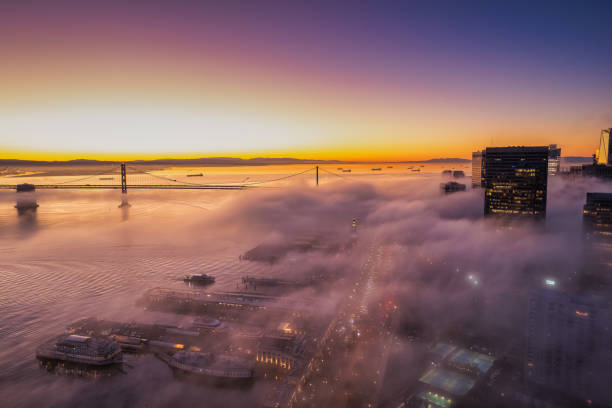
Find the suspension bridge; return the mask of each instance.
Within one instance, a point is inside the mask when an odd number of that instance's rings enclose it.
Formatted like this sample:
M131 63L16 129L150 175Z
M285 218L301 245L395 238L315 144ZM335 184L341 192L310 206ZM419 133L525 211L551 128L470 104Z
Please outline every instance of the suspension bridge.
M165 175L155 174L151 171L130 165L130 168L134 168L134 172L128 174L126 164L122 163L120 168L115 168L94 174L70 179L60 182L45 184L20 183L16 184L0 184L0 189L10 189L18 191L32 191L40 189L121 189L122 193L127 193L128 188L140 190L145 189L159 189L168 190L177 189L200 190L242 190L270 183L279 181L314 172L315 176L315 184L319 185L319 170L344 179L344 176L317 166L301 171L275 178L256 181L217 184L205 183L196 183ZM120 178L121 184L115 182Z

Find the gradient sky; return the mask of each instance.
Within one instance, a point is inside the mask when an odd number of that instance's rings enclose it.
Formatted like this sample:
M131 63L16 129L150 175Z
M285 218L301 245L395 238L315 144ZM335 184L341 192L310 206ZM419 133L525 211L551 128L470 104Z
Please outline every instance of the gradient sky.
M597 147L600 129L612 126L612 2L457 1L389 2L311 2L221 1L19 1L0 2L0 158L30 159L184 157L216 156L285 156L328 159L407 160L440 157L469 157L471 151L489 145L560 143L564 155L591 155Z

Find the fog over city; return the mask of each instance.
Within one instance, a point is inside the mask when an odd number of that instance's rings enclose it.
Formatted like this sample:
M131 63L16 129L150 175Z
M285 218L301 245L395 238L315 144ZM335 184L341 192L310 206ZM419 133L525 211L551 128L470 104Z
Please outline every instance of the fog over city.
M482 218L483 190L475 189L459 194L441 195L438 177L406 180L392 176L363 181L330 180L315 188L309 180L298 180L277 188L265 188L236 192L130 192L131 208L116 208L121 199L116 192L90 192L38 191L31 194L42 207L29 220L3 214L2 257L0 268L7 273L21 268L32 272L3 293L8 314L1 342L16 347L15 354L4 349L0 355L12 361L12 367L4 376L0 396L14 406L63 406L69 402L71 406L190 406L202 400L197 385L173 381L155 358L146 355L127 365L120 381L52 381L38 376L35 388L19 376L31 363L33 339L44 339L77 319L90 316L121 321L168 321L180 326L188 323L191 317L148 311L133 305L148 287L165 286L210 260L222 256L236 259L257 245L274 255L273 261L241 260L239 264L256 264L265 269L265 275L298 280L313 276L326 276L324 284L296 290L286 296L313 298L310 319L328 319L346 299L347 286L359 272L370 246L383 247L393 255L367 297L367 307L391 301L397 310L397 327L387 368L393 375L382 375L385 394L393 395L418 376L427 347L435 341L455 342L460 345L485 344L499 356L513 349L522 350L526 315L525 292L541 286L545 279L553 279L561 285L576 279L584 266L581 215L586 191L605 191L605 186L594 178L580 183L568 178L552 178L548 190L548 216L544 224L504 223ZM207 406L227 406L230 402L242 404L267 392L257 383L242 389L225 388L206 390ZM331 250L294 251L281 246L309 233L324 237ZM342 384L360 384L346 366L333 367ZM243 274L240 270L221 282L230 291ZM0 199L4 205L15 201L16 193L2 192ZM316 400L328 403L335 397L320 392ZM31 290L39 291L37 298L26 296ZM27 357L19 363L8 355ZM250 324L263 324L255 316ZM350 225L353 219L358 223L355 231ZM51 206L54 216L45 215ZM366 358L360 369L370 365ZM14 323L22 327L8 329Z

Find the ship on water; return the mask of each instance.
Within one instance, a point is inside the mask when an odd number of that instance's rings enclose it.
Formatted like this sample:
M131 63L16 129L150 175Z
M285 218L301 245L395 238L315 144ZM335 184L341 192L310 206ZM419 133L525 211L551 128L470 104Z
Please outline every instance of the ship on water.
M215 277L210 275L204 274L196 274L194 275L187 275L183 280L187 283L201 285L206 285L211 284L215 282Z
M237 356L223 355L219 355L208 352L190 351L178 351L172 355L161 353L157 356L167 363L175 372L223 383L237 383L250 381L253 377L253 363L243 358Z
M203 173L199 173L195 174L187 174L187 177L202 177L203 175Z
M71 334L61 337L48 343L41 345L36 351L37 358L42 361L59 361L94 366L108 366L122 363L123 359L120 345L115 341L87 336Z
M373 168L370 170L375 171L382 171L382 168Z

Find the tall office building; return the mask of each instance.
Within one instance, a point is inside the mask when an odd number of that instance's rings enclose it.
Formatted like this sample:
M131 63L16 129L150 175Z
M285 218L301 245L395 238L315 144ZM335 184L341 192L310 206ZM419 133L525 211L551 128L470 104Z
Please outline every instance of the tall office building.
M610 404L612 397L612 390L609 385L609 376L601 373L607 373L612 363L612 334L610 301L604 297L572 295L548 289L541 289L530 294L528 308L527 333L525 364L525 379L529 384L541 387L545 390L555 390L564 395L572 396L582 401L591 400L596 406Z
M597 152L597 164L604 165L612 165L612 152L610 151L612 146L612 140L611 138L612 128L602 130L600 138L600 143L599 148Z
M585 234L587 245L584 246L587 269L589 278L589 282L601 284L607 286L611 284L612 278L612 193L587 193L583 214L583 227Z
M536 147L502 147L486 148L484 157L485 215L498 215L527 216L539 218L545 217L546 211L548 164L549 146L540 146Z
M472 153L472 187L482 187L484 179L484 162L485 150Z
M591 192L586 194L586 202L583 213L583 225L588 237L597 240L612 241L612 193L595 193Z
M549 145L548 164L548 175L556 175L560 170L560 164L561 148L554 144Z

